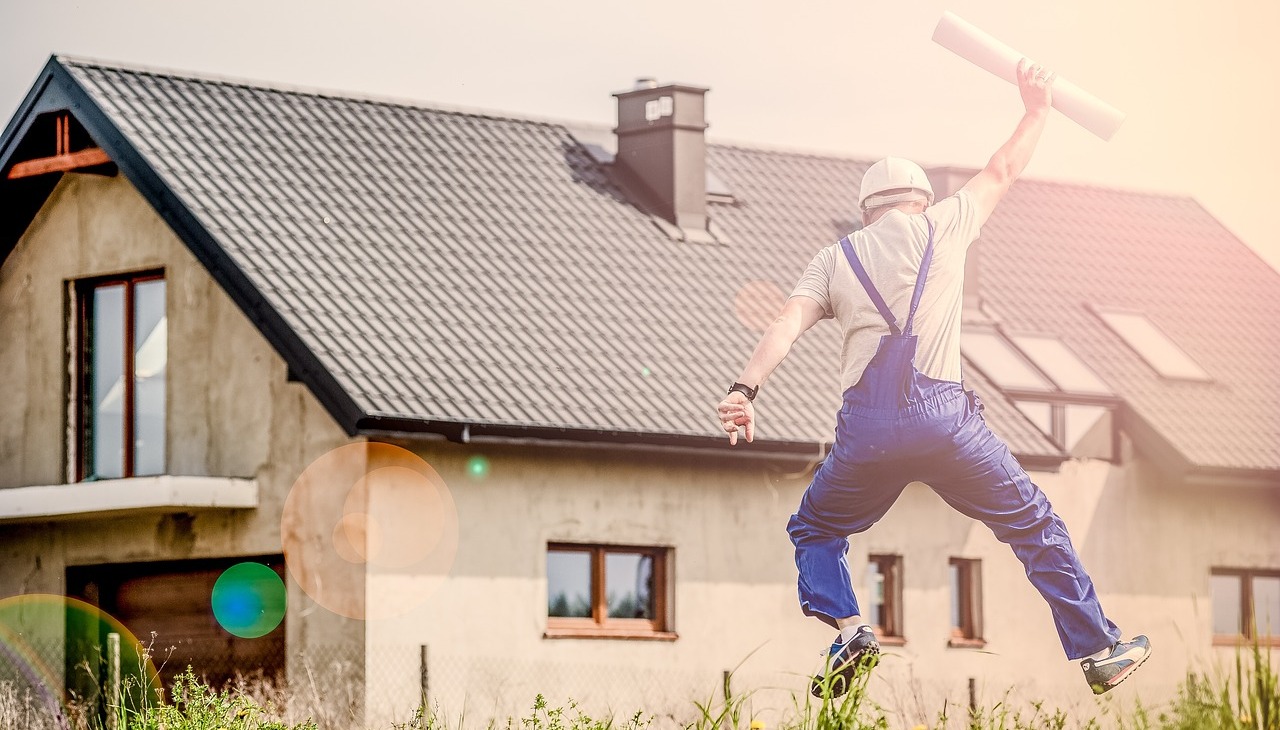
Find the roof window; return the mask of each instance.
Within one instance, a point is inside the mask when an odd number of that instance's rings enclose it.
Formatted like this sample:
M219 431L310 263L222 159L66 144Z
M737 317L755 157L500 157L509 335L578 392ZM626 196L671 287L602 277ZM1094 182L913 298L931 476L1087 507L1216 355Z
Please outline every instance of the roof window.
M1137 312L1101 309L1095 309L1098 316L1155 371L1166 378L1174 379L1208 381L1211 377L1190 356L1143 314Z

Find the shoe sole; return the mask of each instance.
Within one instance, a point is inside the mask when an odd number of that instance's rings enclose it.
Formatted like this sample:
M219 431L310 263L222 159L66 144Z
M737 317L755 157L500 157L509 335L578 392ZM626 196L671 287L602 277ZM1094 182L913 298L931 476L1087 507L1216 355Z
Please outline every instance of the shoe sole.
M878 663L878 658L881 652L879 643L864 648L854 659L833 669L827 677L815 676L812 681L811 688L811 694L820 699L824 697L823 688L829 688L829 697L833 699L840 697L847 693L851 681L860 667L867 665L868 671Z
M1095 695L1101 695L1116 687L1130 676L1150 658L1151 654L1151 650L1149 646L1143 657L1108 682L1104 683L1092 683L1090 686Z

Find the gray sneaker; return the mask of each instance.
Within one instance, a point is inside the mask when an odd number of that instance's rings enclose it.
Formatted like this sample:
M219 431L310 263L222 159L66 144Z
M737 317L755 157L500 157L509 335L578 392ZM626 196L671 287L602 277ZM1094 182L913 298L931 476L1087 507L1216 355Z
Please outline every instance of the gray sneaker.
M1117 686L1147 660L1151 651L1149 639L1144 635L1139 635L1130 641L1116 643L1112 648L1109 655L1099 660L1088 658L1081 661L1086 680L1095 694L1100 695Z
M826 675L814 677L811 686L811 692L815 697L822 698L826 695L833 698L843 696L848 690L854 677L860 669L868 671L878 663L880 647L870 626L862 626L856 634L847 642L843 642L838 634L828 653Z

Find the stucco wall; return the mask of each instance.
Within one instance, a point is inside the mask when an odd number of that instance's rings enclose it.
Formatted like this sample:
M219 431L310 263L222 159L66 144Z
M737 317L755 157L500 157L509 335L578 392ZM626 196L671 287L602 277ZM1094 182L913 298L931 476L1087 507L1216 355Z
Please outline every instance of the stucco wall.
M789 692L804 693L806 673L816 669L833 632L798 613L791 548L784 527L809 477L751 464L653 455L625 456L590 450L433 444L417 448L447 482L464 528L451 576L428 600L401 618L371 622L367 633L370 661L386 671L369 690L369 707L408 708L417 693L418 644L428 645L431 694L447 710L519 712L539 693L618 711L693 712L692 698L705 700L719 691L722 671L736 668L734 687L764 689L753 701L758 707L789 708ZM1077 663L1066 661L1047 609L1007 547L994 540L988 529L952 511L926 487L915 483L881 523L851 541L852 574L861 581L869 552L903 555L905 646L890 648L872 685L872 697L907 723L933 721L945 697L953 708L967 703L967 678L976 678L982 702L1045 700L1081 715L1098 711ZM1148 633L1158 653L1120 693L1155 703L1169 698L1188 668L1206 668L1217 652L1210 648L1207 596L1210 565L1280 566L1280 544L1274 538L1280 507L1274 491L1179 488L1130 456L1124 467L1098 462L1068 462L1059 473L1034 475L1067 523L1111 617L1127 634ZM550 540L672 546L674 550L676 642L546 638L545 546ZM950 556L982 559L986 648L980 650L949 648L948 560ZM369 602L395 602L399 594L378 576L369 576ZM469 457L486 456L490 471L480 479L466 469Z
M182 243L125 179L67 174L0 270L0 371L8 374L0 386L0 488L66 483L66 281L162 267L167 282L168 360L166 377L168 474L226 476L257 479L261 505L255 510L203 511L188 515L145 515L0 526L0 598L27 593L64 594L67 566L281 553L281 509L303 467L331 448L350 441L302 384L288 382L285 363ZM348 672L360 673L364 624L318 609L293 580L289 582L288 648L293 655L306 651L317 662L340 657L351 660ZM299 505L300 543L331 538L331 524L320 539L308 534L307 511L328 509L328 501L346 499L345 491L328 494L313 490ZM328 570L329 586L363 596L363 570L345 562ZM29 612L25 615L60 633L60 621Z

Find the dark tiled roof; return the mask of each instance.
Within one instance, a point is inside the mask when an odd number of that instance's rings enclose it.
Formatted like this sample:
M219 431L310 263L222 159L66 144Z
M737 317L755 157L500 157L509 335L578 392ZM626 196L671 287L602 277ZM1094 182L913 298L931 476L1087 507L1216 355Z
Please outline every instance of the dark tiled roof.
M1267 470L1280 469L1280 383L1274 372L1280 357L1280 276L1192 199L1046 182L1018 183L985 228L980 250L984 294L1009 331L1055 333L1121 395L1133 414L1153 427L1191 466ZM1094 314L1095 307L1132 310L1143 313L1211 376L1207 383L1164 379Z
M183 78L76 62L62 63L244 276L359 414L384 416L402 423L464 423L709 440L719 438L713 404L748 355L763 322L816 250L853 226L852 195L867 161L711 144L708 165L737 199L734 205L712 205L711 216L728 246L673 241L611 183L606 171L564 125ZM1199 466L1280 469L1280 388L1265 380L1266 367L1277 359L1278 277L1190 200L1023 181L989 224L984 239L984 282L991 302L1012 327L1061 334L1157 432ZM761 440L778 445L829 442L838 387L835 325L824 322L800 342L760 397ZM1215 376L1211 384L1163 383L1082 307L1088 301L1145 309ZM975 373L970 373L989 404L989 420L1023 457L1061 457L1055 447Z

